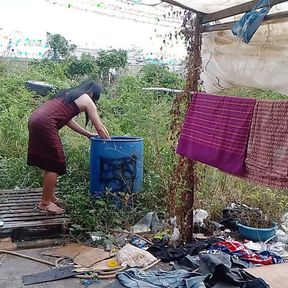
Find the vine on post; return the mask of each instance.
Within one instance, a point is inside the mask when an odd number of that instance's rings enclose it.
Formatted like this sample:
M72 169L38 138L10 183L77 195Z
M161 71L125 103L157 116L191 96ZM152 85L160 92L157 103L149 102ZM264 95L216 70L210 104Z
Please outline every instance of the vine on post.
M182 28L180 33L184 35L187 46L187 54L188 52L186 71L187 69L186 84L183 93L179 95L174 99L170 113L172 119L170 127L171 134L170 137L174 151L177 144L177 140L180 134L181 128L184 118L185 113L190 105L193 92L199 91L198 90L199 79L201 66L201 45L200 16L189 11L185 13ZM180 230L183 242L187 242L192 240L193 232L193 214L194 196L196 185L196 176L194 166L194 161L188 159L183 157L179 157L178 162L171 177L169 189L168 202L169 210L171 215L176 216L178 225L180 226Z

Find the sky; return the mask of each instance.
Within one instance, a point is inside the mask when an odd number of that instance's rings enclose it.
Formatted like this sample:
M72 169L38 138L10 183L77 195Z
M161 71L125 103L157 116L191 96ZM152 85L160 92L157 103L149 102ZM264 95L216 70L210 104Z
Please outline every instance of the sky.
M162 22L163 16L159 23L170 27L166 27L128 20L122 18L130 18L143 19L148 22L158 23L153 15L161 14L162 8L153 8L142 5L127 5L122 3L132 0L102 0L101 2L96 0L73 0L69 1L63 0L0 0L0 27L3 35L4 32L16 35L18 31L29 38L38 39L45 39L46 32L59 33L79 47L96 48L120 48L127 49L136 46L148 52L159 52L162 45L163 47L163 35L175 31L175 26L180 27L180 23ZM164 46L163 53L180 58L186 53L182 42L175 43ZM140 15L142 11L146 17L132 15ZM107 14L114 15L114 17L110 17L101 14ZM147 18L147 11L151 16L151 18ZM126 15L123 11L127 11Z

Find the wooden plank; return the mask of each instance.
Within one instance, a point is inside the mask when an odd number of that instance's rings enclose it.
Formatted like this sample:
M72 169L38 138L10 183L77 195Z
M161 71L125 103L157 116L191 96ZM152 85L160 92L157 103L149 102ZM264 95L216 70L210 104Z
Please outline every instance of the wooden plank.
M15 194L19 193L26 194L24 193L37 192L41 192L42 194L42 188L37 188L33 189L22 189L10 190L6 189L4 190L0 190L0 193L5 193L10 194L17 193Z
M17 193L26 193L37 192L41 192L42 190L42 188L34 188L36 189L32 188L34 189L5 189L0 190L0 193L10 193L8 194Z
M44 212L37 212L37 210L30 210L30 211L23 213L13 213L15 214L10 213L2 214L1 218L5 219L4 220L4 221L8 218L28 217L29 215L30 217L37 216L42 216L44 215L49 216L47 215L51 216L51 214L48 214Z
M34 195L28 194L26 195L7 195L4 197L8 200L9 199L41 199L41 195L33 194Z
M288 11L284 11L282 12L276 13L269 15L267 15L264 19L263 24L270 24L274 23L287 22L288 20ZM236 22L237 21L233 21L225 23L212 25L210 26L202 26L202 32L210 32L221 31L230 30Z
M51 226L56 225L65 225L71 223L71 220L70 220L66 218L57 218L55 219L50 219L34 221L24 222L13 222L4 224L3 228L6 229L18 228L33 227Z
M33 196L35 197L31 197L15 198L12 197L11 199L10 197L6 200L1 202L2 204L7 203L9 203L11 201L15 202L18 201L18 203L20 206L23 200L30 200L30 202L35 202L35 201L39 202L41 199L41 197L37 196ZM29 201L25 201L27 202Z
M248 2L231 7L212 13L207 14L203 16L201 20L201 24L205 24L214 21L227 18L233 16L249 11L256 5L259 0L254 0ZM273 6L280 3L287 2L287 0L270 0L270 6Z
M41 199L42 189L33 189L27 190L21 189L23 190L0 190L0 199L2 200L0 203L0 218L4 220L4 225L0 229L0 237L8 236L20 239L28 239L38 237L38 238L45 234L50 235L49 233L55 234L59 236L63 233L63 227L72 222L64 215L53 215L38 211L35 208Z
M10 204L18 204L19 206L23 204L21 203L31 203L31 200L29 199L21 199L20 201L15 199L8 199L4 202L1 202L1 204L9 203ZM35 199L33 202L37 202Z
M41 196L42 192L32 192L28 193L0 193L0 196L3 197L19 197L34 196Z
M20 205L19 203L8 203L2 204L1 202L0 207L0 209L4 207L4 208L7 207L32 207L30 206L35 207L35 203L24 203Z
M22 207L19 207L19 209L15 209L15 208L12 209L0 210L0 215L7 214L11 215L19 213L19 214L33 212L37 211L33 208L22 209Z
M32 217L26 216L20 217L22 216L16 217L9 217L3 218L4 223L16 221L28 221L26 222L41 220L52 219L63 218L63 215L54 215L48 214L50 215L45 214L41 215L42 214L39 214Z
M0 190L0 194L7 195L12 195L10 196L17 195L40 195L42 194L42 190L28 191L9 191L5 192L2 190Z

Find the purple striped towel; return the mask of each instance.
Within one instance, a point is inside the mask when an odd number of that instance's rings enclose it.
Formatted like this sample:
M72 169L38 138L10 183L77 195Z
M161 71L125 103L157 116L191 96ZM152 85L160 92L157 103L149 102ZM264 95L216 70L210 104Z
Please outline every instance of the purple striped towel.
M192 102L185 117L185 120L181 132L176 152L181 155L189 158L218 168L229 173L242 176L245 172L245 160L247 145L253 112L256 99L249 99L226 96L219 96L202 93L195 93L192 98Z

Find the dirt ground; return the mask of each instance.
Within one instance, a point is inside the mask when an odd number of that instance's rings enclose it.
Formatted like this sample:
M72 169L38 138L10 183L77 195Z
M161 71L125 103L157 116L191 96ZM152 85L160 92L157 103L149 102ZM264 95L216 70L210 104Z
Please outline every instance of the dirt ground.
M5 254L0 254L0 262L2 262L0 265L0 288L20 288L24 287L33 288L68 288L85 287L81 282L81 280L74 278L70 278L41 284L37 284L26 286L22 283L21 276L32 274L49 270L49 266L41 263L36 262L15 256L11 255L2 256ZM56 258L42 255L40 253L48 249L46 248L34 249L17 250L18 254L19 253L54 262ZM89 285L89 288L99 287L104 287L115 280L99 280L100 282Z

